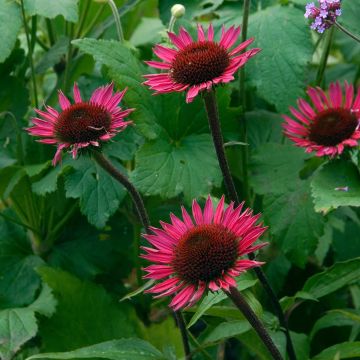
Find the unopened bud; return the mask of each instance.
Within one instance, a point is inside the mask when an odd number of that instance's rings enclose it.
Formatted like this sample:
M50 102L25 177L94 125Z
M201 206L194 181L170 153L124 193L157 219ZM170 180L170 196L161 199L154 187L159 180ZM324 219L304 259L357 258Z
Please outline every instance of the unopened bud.
M181 4L176 4L171 7L171 13L173 17L178 18L182 17L185 13L185 7Z

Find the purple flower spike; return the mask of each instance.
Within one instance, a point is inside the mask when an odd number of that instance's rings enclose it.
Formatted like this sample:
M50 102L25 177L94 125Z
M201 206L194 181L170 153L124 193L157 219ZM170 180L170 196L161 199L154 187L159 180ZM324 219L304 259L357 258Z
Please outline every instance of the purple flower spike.
M324 31L332 26L336 20L337 17L341 15L341 0L318 0L319 4L319 7L316 7L314 2L308 3L305 8L305 17L314 20L310 26L311 29L315 30L319 33L323 33Z

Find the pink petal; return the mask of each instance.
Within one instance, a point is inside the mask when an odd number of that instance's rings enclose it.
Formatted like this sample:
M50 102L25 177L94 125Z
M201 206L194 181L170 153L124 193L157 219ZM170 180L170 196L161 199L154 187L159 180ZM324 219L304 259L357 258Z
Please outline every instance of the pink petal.
M82 101L81 95L77 84L76 81L74 84L73 91L75 103L81 103Z
M59 103L62 110L65 110L71 106L71 104L67 97L65 96L61 90L60 90L58 94Z

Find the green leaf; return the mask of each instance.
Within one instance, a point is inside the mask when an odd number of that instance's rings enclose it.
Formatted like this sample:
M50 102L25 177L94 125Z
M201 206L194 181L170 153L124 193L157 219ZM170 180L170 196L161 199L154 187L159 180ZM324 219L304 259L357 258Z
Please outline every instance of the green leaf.
M141 17L140 22L136 29L131 36L130 41L136 47L149 44L161 43L161 32L165 31L164 26L160 20L161 19L155 18Z
M334 310L330 311L322 317L316 321L311 332L310 337L313 338L317 332L325 328L331 327L348 326L353 326L360 323L360 315L359 311L351 310L346 310L340 309L342 310Z
M341 160L332 161L324 165L315 175L312 181L311 187L315 205L315 210L319 212L327 212L340 206L360 206L360 176L359 171L355 165L352 162Z
M0 305L2 308L11 307L18 307L30 304L34 300L35 294L40 285L40 280L33 268L43 264L43 260L33 254L29 241L26 237L25 231L20 227L11 223L6 222L0 217Z
M59 359L63 360L72 359L88 359L97 358L113 360L147 360L151 359L158 360L164 359L164 356L155 348L150 344L142 340L134 338L115 340L100 343L90 346L76 349L72 351L66 352L36 354L27 358L27 360L42 359Z
M360 280L360 257L352 260L344 262L337 263L328 269L309 278L306 282L302 290L310 294L316 298L320 298L329 294L343 287L352 283Z
M59 15L63 16L67 21L74 22L78 22L78 0L55 0L57 1L49 0L24 0L24 5L26 13L31 16L35 15L39 15L48 18L54 18Z
M248 331L252 328L251 327L250 323L246 320L240 320L238 321L232 321L224 322L218 325L204 340L205 343L215 342L224 339L231 337L233 337Z
M210 136L206 134L188 136L178 143L171 143L162 139L148 142L142 146L136 156L136 165L135 170L131 173L131 178L137 188L146 195L159 195L163 198L172 198L183 192L187 203L191 203L192 199L209 193L212 187L216 186L220 186L222 179L214 149Z
M80 210L87 218L89 222L99 228L104 227L108 219L118 209L119 205L126 193L122 185L120 184L101 168L88 158L83 157L73 163L74 170L66 175L65 181L66 197L80 198Z
M351 31L354 31L358 36L359 26L359 20L358 16L360 9L360 5L359 3L355 1L351 1L347 0L348 1L345 1L341 4L342 14L338 19L339 23L341 23L346 28Z
M26 308L20 308L18 309L9 309L0 311L0 356L2 360L10 360L13 356L20 348L24 343L36 335L38 329L34 312Z
M324 350L319 354L312 358L312 360L336 360L352 358L360 357L360 342L346 342L344 343L338 344L330 347Z
M154 97L151 93L142 83L144 81L143 74L146 74L145 67L135 57L128 48L122 45L117 41L113 41L89 39L73 40L72 44L77 47L82 51L93 56L95 60L107 66L109 75L122 89L127 86L130 90L125 94L124 101L130 107L137 109L131 116L139 129L148 138L153 139L157 137L160 132L160 128L156 121L161 112L162 102L161 97Z
M23 344L36 335L38 328L37 322L35 316L36 312L48 317L52 315L55 310L56 303L50 289L45 284L38 298L33 304L25 308L21 308L9 309L0 311L0 355L2 360L10 360Z
M40 267L38 271L43 280L50 286L58 302L56 313L49 319L43 319L40 328L40 335L43 341L44 351L50 351L54 352L65 351L91 345L101 342L124 337L136 336L140 331L139 325L134 312L130 305L126 303L119 303L115 300L101 287L93 283L82 281L66 272L47 267ZM55 332L57 336L53 335Z
M306 84L307 68L308 64L311 60L313 52L313 47L309 30L304 18L303 12L293 7L277 6L273 6L257 12L249 17L249 24L248 37L255 37L254 46L261 48L262 52L249 61L247 65L247 72L252 82L257 88L259 95L270 103L275 105L278 111L284 112L288 110L289 105L294 104L297 98L303 95L303 90Z
M264 196L264 216L269 227L269 231L275 236L275 240L288 259L300 267L304 267L307 261L307 257L314 252L317 246L319 236L321 236L324 228L324 220L322 216L314 211L312 200L309 191L310 186L309 181L300 181L292 182L295 189L278 195L272 194Z
M308 157L303 150L291 145L286 145L270 143L266 143L257 149L251 159L250 166L250 181L257 194L283 194L290 190L297 189L296 179L297 181L299 178L299 171L303 168L305 159Z
M15 1L0 0L0 31L2 38L0 45L0 63L2 63L10 54L14 46L16 41L17 35L20 29L22 21L20 7Z
M205 312L213 306L217 304L227 298L226 294L222 292L209 292L203 299L196 309L195 313L188 324L188 328L195 324ZM255 285L257 281L249 278L246 278L248 275L243 274L241 278L240 276L237 281L239 291L242 291L251 287Z

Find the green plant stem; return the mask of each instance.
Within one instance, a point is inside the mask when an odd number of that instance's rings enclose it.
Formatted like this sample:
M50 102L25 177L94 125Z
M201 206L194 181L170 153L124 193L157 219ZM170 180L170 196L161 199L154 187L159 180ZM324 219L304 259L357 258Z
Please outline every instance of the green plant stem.
M79 26L76 33L75 38L79 38L83 29L84 26L87 19L87 15L89 11L91 4L91 0L86 0L85 8L81 15L81 20L80 18Z
M221 169L227 191L231 200L235 202L235 205L239 205L240 201L235 187L226 158L223 142L218 111L215 94L213 90L212 90L204 94L204 101L209 123L209 125L218 159L219 165ZM287 341L288 352L290 360L296 360L296 358L287 323L280 304L265 274L261 268L255 266L254 270L263 287L267 293L271 301L279 319L280 324L284 328ZM247 256L252 260L255 258L255 254L251 253Z
M68 49L66 57L66 64L64 76L64 90L65 94L68 90L70 77L70 71L72 55L72 45L71 41L73 36L74 27L74 23L70 25L70 30L69 35L70 39L68 47Z
M225 291L226 294L233 302L246 318L253 328L257 333L264 344L272 356L273 359L278 360L284 360L271 338L264 326L250 307L243 296L241 294L235 287L231 287L229 291Z
M323 36L325 36L325 41L320 61L319 67L316 78L316 82L315 82L317 86L321 86L323 80L326 67L332 43L334 29L332 26L327 33Z
M173 32L173 29L176 21L176 17L172 15L169 22L168 30L169 32Z
M33 92L34 104L37 109L38 107L38 103L37 88L35 76L35 72L33 60L33 54L32 47L30 39L30 33L26 18L23 0L20 1L21 5L21 8L26 38L28 49L28 58L30 66L32 83L33 85Z
M45 20L48 33L50 43L50 47L51 46L55 44L55 38L53 29L52 24L50 19L46 18Z
M103 156L100 152L94 150L92 153L95 160L98 164L116 180L126 188L131 196L137 210L138 215L141 222L146 232L149 233L149 229L150 225L148 215L144 203L140 194L134 186L125 175L121 174L110 162L110 161ZM187 333L186 327L182 315L180 311L175 311L174 313L176 318L179 329L181 333L184 348L186 357L186 360L191 360L190 350Z
M84 31L83 34L80 34L79 37L85 37L91 30L95 25L99 19L106 7L106 4L102 4L100 8L94 17L91 22Z
M240 118L240 122L241 142L247 143L247 130L245 114L246 108L246 96L245 77L246 79L245 70L245 66L242 66L239 71L240 89L240 97L242 108L242 113ZM242 177L242 181L246 203L251 205L251 197L248 178L248 159L249 155L248 146L243 146L241 149ZM247 39L248 21L250 9L250 0L244 0L243 5L243 9L242 28L241 39L243 43Z
M343 32L349 36L356 41L360 43L360 37L359 37L348 30L341 25L340 25L336 20L334 24Z
M107 0L109 5L111 8L114 18L116 26L118 37L120 43L124 43L124 36L121 23L120 16L118 10L114 1L112 0Z
M12 222L25 228L34 232L35 233L37 233L37 230L34 228L18 220L17 220L12 217L8 216L1 212L0 211L0 216L4 218L6 220Z

